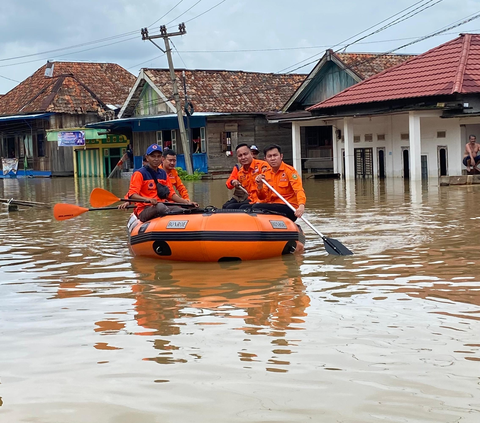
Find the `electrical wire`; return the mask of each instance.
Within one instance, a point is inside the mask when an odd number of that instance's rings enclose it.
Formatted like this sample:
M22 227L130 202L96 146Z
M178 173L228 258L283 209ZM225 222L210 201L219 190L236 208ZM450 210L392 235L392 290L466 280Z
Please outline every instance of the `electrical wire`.
M396 51L417 43L438 35L440 35L447 31L465 24L479 18L480 17L480 13L477 14L469 17L460 22L452 25L428 35L419 38L409 43L400 46L386 52L379 54L382 55L388 55L393 53ZM347 66L350 70L352 66L357 66L375 60L374 58L362 61L354 62ZM291 70L288 73L294 72L304 67L317 62L317 59L308 63Z
M140 32L140 29L136 29L138 30L131 31L100 39L84 43L74 45L51 50L24 55L7 58L0 59L0 63L1 62L19 59L41 55L46 54L55 53L60 51L69 50L75 48L104 42L126 37ZM160 20L166 16L172 11L181 3L185 0L181 0L160 18L148 26L151 27ZM104 47L110 45L117 43L113 43L100 47ZM79 51L79 52L88 51L89 49ZM19 64L27 63L31 63L29 62L22 62ZM136 39L139 37L133 37ZM78 53L75 52L71 54ZM130 38L130 40L134 38Z
M196 3L178 16L166 24L165 25L166 27L172 23L185 14L192 9L203 0L198 0Z
M178 55L178 56L181 60L185 68L187 68L187 66L184 61L182 57L178 51L172 39L170 39L170 41L172 44L174 48Z
M353 42L344 47L345 48L353 44L358 41L385 30L392 26L396 25L401 22L412 17L428 8L428 4L435 0L429 0L417 8L411 9L420 3L427 0L421 0L421 2L418 2L380 22L366 30L359 33L360 34L386 21L391 19L396 16L411 8L408 12L397 18L388 24L380 28L373 32L368 34ZM295 66L324 54L324 52L322 51L290 66L282 69L275 73L282 73ZM352 38L351 36L350 38L334 45L330 48L332 49L337 46ZM415 11L417 11L414 15L408 16ZM437 0L437 3L442 1L444 0ZM424 8L419 11L417 10L420 8ZM307 64L303 66L307 66Z

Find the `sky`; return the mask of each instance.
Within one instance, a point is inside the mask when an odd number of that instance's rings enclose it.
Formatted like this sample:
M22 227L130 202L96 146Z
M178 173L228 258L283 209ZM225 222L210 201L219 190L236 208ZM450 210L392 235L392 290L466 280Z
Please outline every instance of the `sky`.
M166 56L150 41L142 41L140 30L147 26L150 35L159 35L159 25L166 25L169 33L178 31L178 24L185 21L186 35L171 37L174 67L194 69L237 70L276 73L308 73L329 47L335 51L410 54L419 54L455 38L461 33L480 33L480 0L258 0L3 0L0 4L0 94L6 93L32 74L49 60L60 61L111 62L120 65L136 76L142 67L168 68ZM163 49L163 39L153 40ZM457 27L468 18L472 20ZM442 33L421 40L438 32Z

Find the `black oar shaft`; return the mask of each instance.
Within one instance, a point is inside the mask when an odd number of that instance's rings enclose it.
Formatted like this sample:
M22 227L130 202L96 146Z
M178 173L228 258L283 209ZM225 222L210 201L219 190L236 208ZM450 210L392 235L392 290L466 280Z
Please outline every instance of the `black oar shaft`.
M353 253L346 247L337 240L328 238L315 228L304 216L299 217L316 233L321 237L324 242L325 249L329 254L338 255L352 255ZM295 212L297 210L279 193L264 179L261 181L284 202L291 210Z

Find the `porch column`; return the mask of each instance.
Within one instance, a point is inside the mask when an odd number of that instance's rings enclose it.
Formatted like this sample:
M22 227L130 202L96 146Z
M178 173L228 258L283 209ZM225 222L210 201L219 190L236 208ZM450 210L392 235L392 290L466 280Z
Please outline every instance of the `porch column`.
M417 112L409 112L409 148L410 180L414 181L417 180L421 180L422 177L421 172L421 140L420 121L420 117Z
M292 122L292 154L293 166L297 171L300 177L302 177L301 154L301 141L300 128L300 124L296 122Z
M353 118L344 118L344 134L345 156L345 180L355 179L354 156L354 143L353 122Z

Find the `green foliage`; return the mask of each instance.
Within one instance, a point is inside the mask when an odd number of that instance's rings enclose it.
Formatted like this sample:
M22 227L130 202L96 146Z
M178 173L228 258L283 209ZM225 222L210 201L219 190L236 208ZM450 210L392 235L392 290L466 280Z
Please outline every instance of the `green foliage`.
M179 176L182 181L194 181L199 180L202 178L203 172L200 172L196 169L192 175L190 175L184 170L180 167L176 167Z

